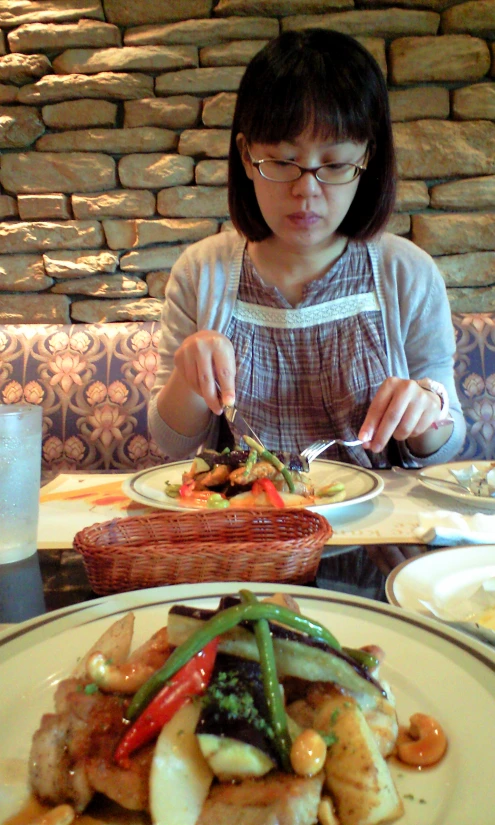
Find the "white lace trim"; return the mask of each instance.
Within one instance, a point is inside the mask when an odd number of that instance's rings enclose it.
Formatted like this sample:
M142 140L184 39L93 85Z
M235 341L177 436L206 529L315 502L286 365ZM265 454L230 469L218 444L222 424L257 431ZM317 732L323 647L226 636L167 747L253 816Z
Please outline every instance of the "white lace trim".
M286 329L306 328L319 325L326 322L352 317L365 312L377 311L380 309L376 291L344 297L312 306L305 307L298 309L287 309L261 306L244 302L237 298L233 311L233 317L240 321L269 328Z

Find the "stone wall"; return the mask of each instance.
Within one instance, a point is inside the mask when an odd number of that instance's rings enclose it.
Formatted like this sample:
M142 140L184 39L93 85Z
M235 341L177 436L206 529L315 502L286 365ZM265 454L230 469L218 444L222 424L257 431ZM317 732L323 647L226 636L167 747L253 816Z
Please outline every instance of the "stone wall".
M435 256L446 281L453 310L468 312L495 309L495 0L157 0L0 0L0 323L143 320L158 319L165 283L173 263L186 244L229 227L226 183L229 134L237 88L247 62L268 39L285 30L316 26L338 29L357 37L379 61L389 85L400 177L396 211L388 228L409 238Z

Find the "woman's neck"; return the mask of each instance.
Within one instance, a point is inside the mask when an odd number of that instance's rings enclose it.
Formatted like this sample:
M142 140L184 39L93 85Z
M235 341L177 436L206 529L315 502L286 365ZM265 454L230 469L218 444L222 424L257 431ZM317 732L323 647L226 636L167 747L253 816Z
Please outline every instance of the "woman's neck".
M259 242L248 242L247 249L253 263L258 273L266 285L276 287L280 292L292 305L296 305L302 299L305 285L323 276L345 251L348 241L347 237L339 236L332 245L321 250L299 250L281 249L278 243L271 237Z

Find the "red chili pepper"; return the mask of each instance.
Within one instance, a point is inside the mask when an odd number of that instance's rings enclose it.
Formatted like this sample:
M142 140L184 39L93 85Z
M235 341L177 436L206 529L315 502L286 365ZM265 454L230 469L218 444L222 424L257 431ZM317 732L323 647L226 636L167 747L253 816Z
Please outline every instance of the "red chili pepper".
M194 491L190 497L195 500L200 501L208 501L214 493L214 491L208 490L203 490L201 491Z
M187 498L192 496L194 492L195 482L193 478L191 480L184 482L179 489L179 496Z
M279 508L285 507L285 503L282 497L271 480L267 478L256 479L252 487L252 492L256 495L259 491L263 491L266 495L270 504L274 507Z
M164 686L127 731L117 747L114 758L119 766L125 768L129 768L129 756L136 750L150 741L158 735L163 727L189 699L204 692L210 681L215 661L218 645L218 637L210 642L173 676Z

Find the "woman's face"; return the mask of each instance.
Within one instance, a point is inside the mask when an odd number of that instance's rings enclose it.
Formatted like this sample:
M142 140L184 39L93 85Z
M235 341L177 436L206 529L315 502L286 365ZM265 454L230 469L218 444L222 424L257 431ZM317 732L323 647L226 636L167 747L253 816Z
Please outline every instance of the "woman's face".
M295 181L283 183L266 180L252 164L251 160L272 159L294 161L304 167L316 168L326 163L342 163L365 164L367 144L348 141L337 143L330 139L324 140L316 138L309 132L304 132L296 139L275 144L253 143L248 147L243 135L238 136L237 143L247 176L252 180L261 212L275 239L298 251L314 251L325 248L337 238L338 230L351 205L359 183L359 177L349 183L338 185L320 183L312 173L304 173Z

